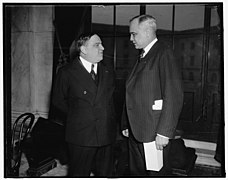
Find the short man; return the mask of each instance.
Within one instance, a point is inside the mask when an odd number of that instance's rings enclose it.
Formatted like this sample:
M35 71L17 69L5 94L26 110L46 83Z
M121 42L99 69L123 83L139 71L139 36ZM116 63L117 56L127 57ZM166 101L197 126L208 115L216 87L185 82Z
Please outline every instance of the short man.
M130 173L133 175L167 175L169 168L167 159L169 147L169 140L173 137L182 107L183 101L183 95L181 79L178 68L171 50L162 44L156 37L156 21L151 15L143 15L134 17L130 21L130 39L134 44L136 49L140 49L144 52L141 59L135 65L129 77L126 82L126 100L121 129L124 136L129 137L129 161ZM156 147L159 150L163 150L164 164L163 168L158 173L149 171L146 170L144 150L143 143L155 141Z
M111 176L113 168L113 158L112 145L115 141L116 135L116 124L113 106L114 79L113 70L105 66L105 64L102 60L104 47L100 38L97 34L90 33L81 35L75 43L78 56L58 71L54 87L53 104L60 110L67 114L66 127L66 139L69 149L69 176L71 177L90 176L91 170L97 176Z

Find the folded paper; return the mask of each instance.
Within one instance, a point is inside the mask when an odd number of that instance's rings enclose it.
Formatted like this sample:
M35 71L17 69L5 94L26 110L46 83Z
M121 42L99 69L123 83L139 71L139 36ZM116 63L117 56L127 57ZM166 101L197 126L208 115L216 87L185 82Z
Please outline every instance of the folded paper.
M163 102L163 100L155 100L154 103L154 105L152 105L152 109L155 110L162 110Z
M146 169L149 170L156 171L160 171L160 170L163 166L163 150L157 150L156 148L155 141L147 143L143 143L144 147L145 157L146 165Z

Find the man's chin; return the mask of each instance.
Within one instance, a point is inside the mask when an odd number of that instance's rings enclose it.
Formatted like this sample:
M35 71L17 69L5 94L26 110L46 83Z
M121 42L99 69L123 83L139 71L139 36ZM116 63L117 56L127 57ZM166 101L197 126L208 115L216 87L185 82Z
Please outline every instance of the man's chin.
M140 47L135 45L135 49L140 49Z
M97 59L97 63L103 60L103 58L98 60Z

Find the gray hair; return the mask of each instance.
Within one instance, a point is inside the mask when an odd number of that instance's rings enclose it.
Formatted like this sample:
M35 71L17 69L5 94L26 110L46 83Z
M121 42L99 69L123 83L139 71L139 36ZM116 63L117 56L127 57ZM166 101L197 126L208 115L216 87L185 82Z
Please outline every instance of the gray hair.
M152 16L151 15L143 14L145 15L140 15L136 16L131 19L130 18L130 22L131 22L136 19L138 19L138 21L139 25L144 22L146 22L151 28L152 26L152 28L155 32L157 29L156 19Z

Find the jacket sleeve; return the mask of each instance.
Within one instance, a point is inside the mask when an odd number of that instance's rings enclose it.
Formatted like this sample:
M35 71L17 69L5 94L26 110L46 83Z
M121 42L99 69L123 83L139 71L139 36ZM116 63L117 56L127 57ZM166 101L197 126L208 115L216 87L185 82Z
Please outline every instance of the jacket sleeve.
M161 87L163 103L163 105L161 114L157 128L157 134L159 134L167 137L172 138L174 134L183 103L183 91L180 73L180 70L175 59L171 50L170 50L165 49L162 53L161 58L159 64L159 72Z
M68 84L67 72L62 69L60 69L57 74L56 77L55 84L54 82L53 97L52 102L54 106L60 110L65 113L67 112L67 98Z

